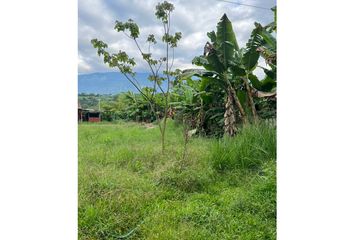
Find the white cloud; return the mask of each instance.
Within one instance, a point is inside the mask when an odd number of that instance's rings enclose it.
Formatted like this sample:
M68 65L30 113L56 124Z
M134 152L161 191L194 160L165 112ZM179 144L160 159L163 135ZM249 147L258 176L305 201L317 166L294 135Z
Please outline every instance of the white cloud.
M148 67L141 59L140 55L136 50L135 44L122 33L118 33L113 29L115 20L125 21L130 18L134 19L140 27L140 34L139 42L146 52L149 46L145 41L148 34L152 33L156 35L157 39L161 39L163 31L161 23L156 18L154 14L156 4L162 1L154 0L148 0L144 1L138 0L79 0L79 27L78 31L79 47L79 72L86 72L113 71L104 65L102 59L97 56L96 51L90 44L91 38L97 38L107 43L112 51L124 50L137 61L137 71L147 71ZM189 68L194 66L191 63L193 57L203 54L203 46L208 39L206 33L216 29L216 25L222 15L226 13L233 25L240 46L244 46L254 26L255 21L265 24L271 21L273 17L272 12L213 0L206 0L202 1L192 0L170 0L176 8L172 14L172 23L171 27L173 32L180 31L183 36L175 53L175 66L179 68ZM254 0L247 3L265 7L271 7L275 5L275 0ZM159 44L151 48L154 57L159 57L163 55L164 51L164 45Z
M260 79L263 79L265 76L264 70L261 68L260 67L266 68L269 69L269 66L267 66L264 59L262 58L260 58L258 64L259 67L256 68L253 73Z
M78 71L79 73L91 71L92 69L92 67L85 61L83 57L79 54L78 61Z
M198 67L194 65L190 62L186 62L183 58L177 58L175 59L174 60L174 69L182 69L180 70L185 69L194 68L198 68Z
M207 37L205 33L201 31L197 32L195 32L188 35L181 39L181 41L179 45L182 50L184 51L188 51L196 49L203 49L204 45L207 40Z

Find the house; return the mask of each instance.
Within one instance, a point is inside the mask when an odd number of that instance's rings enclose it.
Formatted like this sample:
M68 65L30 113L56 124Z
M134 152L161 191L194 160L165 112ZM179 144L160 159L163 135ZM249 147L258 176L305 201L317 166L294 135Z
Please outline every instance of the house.
M85 113L85 117L86 121L91 122L101 122L101 113L102 112L91 109L87 109Z
M93 122L101 122L101 111L99 111L92 109L83 109L81 106L80 102L78 100L78 122L84 122L82 121Z

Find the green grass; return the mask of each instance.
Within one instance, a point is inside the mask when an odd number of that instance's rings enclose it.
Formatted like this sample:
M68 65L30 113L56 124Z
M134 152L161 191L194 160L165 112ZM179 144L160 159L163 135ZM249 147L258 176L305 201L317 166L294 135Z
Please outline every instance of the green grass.
M276 134L275 127L264 123L257 125L250 125L243 128L238 135L237 138L226 138L219 141L214 147L212 151L212 159L214 168L219 170L242 169L256 169L260 167L262 163L270 159L276 159Z
M151 129L135 123L122 122L113 124L79 124L79 239L116 239L138 226L129 239L243 239L276 239L276 233L275 127L263 124L258 127L246 127L235 139L224 139L220 140L194 137L189 144L187 157L183 160L183 144L182 129L172 122L168 123L166 154L162 156L158 128Z

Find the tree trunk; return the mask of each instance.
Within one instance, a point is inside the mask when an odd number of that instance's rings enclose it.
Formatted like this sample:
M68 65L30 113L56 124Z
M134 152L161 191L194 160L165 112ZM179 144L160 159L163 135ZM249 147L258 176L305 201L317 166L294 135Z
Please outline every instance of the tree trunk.
M231 96L233 100L240 112L242 121L245 124L249 123L248 122L248 120L244 110L241 104L241 103L238 98L235 91L230 82L227 78L226 73L224 75L224 79L226 82L228 87L227 91L229 96L230 95Z
M164 113L164 117L162 123L161 139L162 145L162 154L164 154L165 150L165 136L167 121L167 112L165 109ZM166 109L166 106L165 107Z
M230 85L230 88L231 94L236 105L240 112L242 121L244 124L248 124L248 120L245 112L239 99L236 94L236 92Z
M249 104L251 108L253 116L253 119L255 123L258 123L258 118L255 106L253 99L251 90L250 86L248 82L248 78L243 77L242 79L243 79L245 87L246 87L247 93Z
M231 137L235 135L236 133L236 125L235 114L233 106L233 98L230 91L228 91L228 95L225 106L224 121L224 128L225 134L226 134Z
M161 133L161 140L162 148L161 151L162 149L162 154L164 154L165 150L165 126L166 126L165 124Z

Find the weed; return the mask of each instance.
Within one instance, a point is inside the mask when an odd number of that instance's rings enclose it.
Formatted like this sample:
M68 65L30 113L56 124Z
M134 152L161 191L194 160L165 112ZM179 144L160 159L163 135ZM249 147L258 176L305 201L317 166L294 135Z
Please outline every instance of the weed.
M187 156L183 159L183 133L182 128L169 121L166 141L166 154L161 154L158 128L147 128L141 125L127 122L121 122L113 124L79 124L79 240L112 240L137 228L129 239L157 239L161 240L186 239L243 239L276 239L276 194L275 171L275 128L263 125L256 127L250 126L243 129L235 139L225 139L219 140L197 137L192 137L189 143Z
M242 128L240 132L236 137L232 138L224 137L226 138L221 139L213 146L211 156L211 161L214 168L221 171L236 169L246 169L250 170L259 168L263 162L276 158L276 138L275 127L272 125L264 123L260 123L259 125L249 125Z

